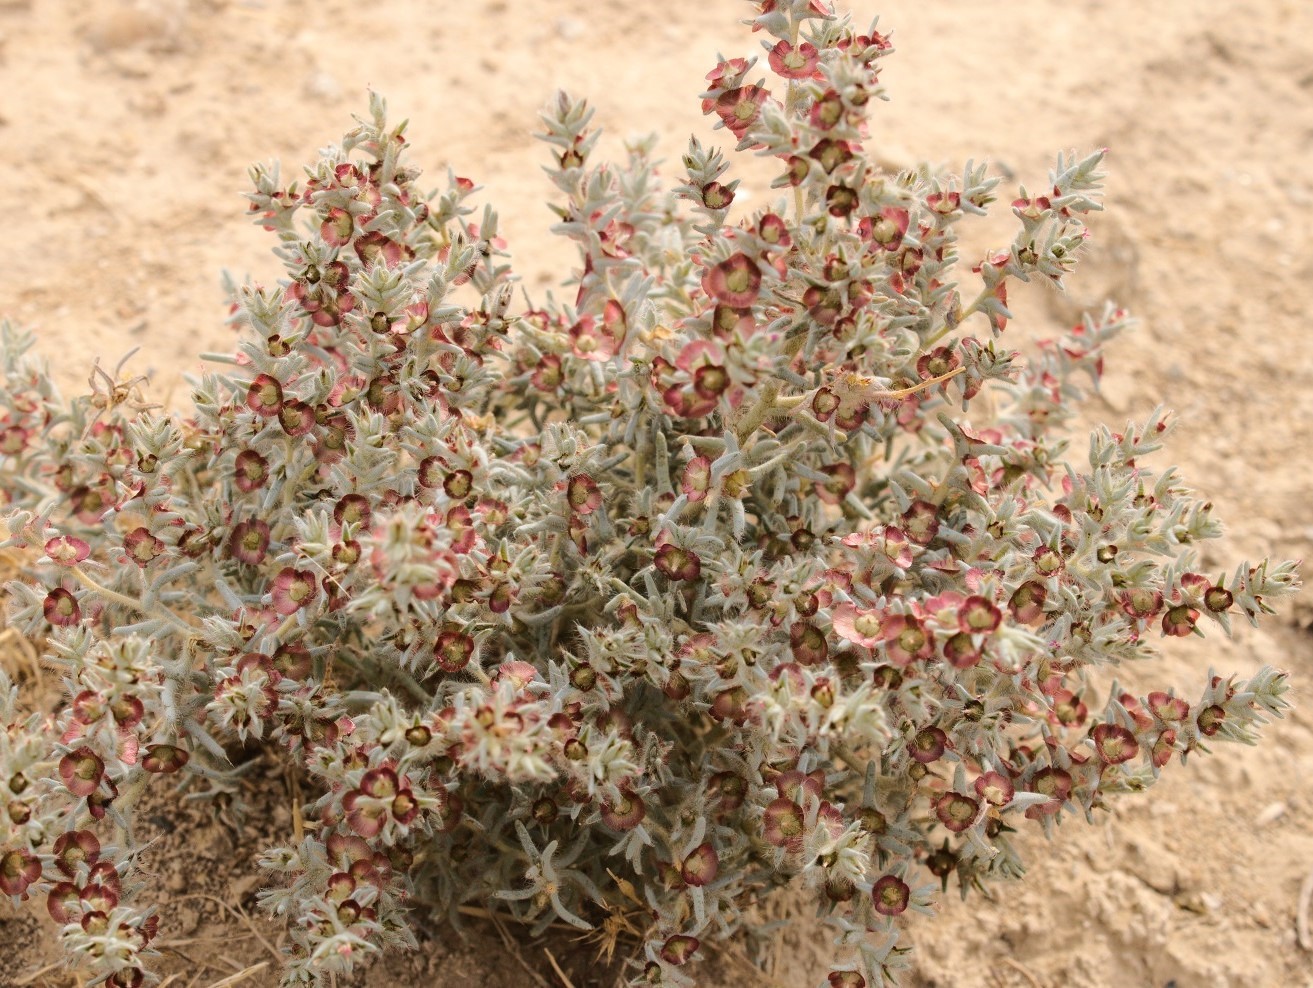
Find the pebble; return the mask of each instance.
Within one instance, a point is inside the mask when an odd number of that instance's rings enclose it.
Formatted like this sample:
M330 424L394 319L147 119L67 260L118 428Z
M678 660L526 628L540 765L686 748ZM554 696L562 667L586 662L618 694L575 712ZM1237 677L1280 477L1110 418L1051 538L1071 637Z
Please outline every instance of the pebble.
M339 98L342 92L341 85L333 75L323 70L319 70L310 74L305 81L303 89L306 97L326 102L330 102Z
M556 21L555 27L558 35L563 39L567 41L573 41L579 38L584 34L585 26L581 21L574 18L561 18Z
M1256 827L1264 827L1273 823L1282 817L1286 812L1288 808L1286 803L1282 802L1274 802L1263 808L1255 817L1254 822Z

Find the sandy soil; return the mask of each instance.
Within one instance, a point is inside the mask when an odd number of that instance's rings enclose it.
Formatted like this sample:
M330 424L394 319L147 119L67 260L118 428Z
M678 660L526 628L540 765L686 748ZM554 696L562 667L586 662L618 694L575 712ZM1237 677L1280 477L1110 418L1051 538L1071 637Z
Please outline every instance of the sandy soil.
M68 388L84 383L94 359L110 364L138 345L130 370L153 375L152 393L178 402L202 351L228 348L217 273L277 277L265 238L244 217L245 166L275 156L293 169L348 128L371 85L412 122L413 161L434 175L449 167L484 184L531 291L568 275L569 257L549 239L541 150L530 137L540 105L559 86L591 97L614 151L622 137L655 128L675 161L689 132L710 136L694 97L715 55L754 51L740 0L482 0L372 0L0 0L0 211L9 229L0 265L0 311L36 330ZM973 156L1038 187L1054 150L1109 145L1108 211L1093 221L1097 247L1065 297L1039 290L1013 299L1020 323L1045 333L1112 295L1143 323L1112 350L1104 394L1086 417L1119 424L1164 402L1180 414L1172 456L1231 524L1224 555L1207 560L1215 570L1265 555L1308 557L1313 540L1313 470L1305 454L1313 435L1313 335L1307 326L1313 254L1307 217L1313 198L1313 6L1303 0L856 0L861 23L879 11L899 50L884 74L894 101L876 112L872 139L891 162L925 159L954 168ZM1296 946L1295 911L1301 880L1313 867L1313 605L1299 602L1257 632L1242 629L1234 641L1174 643L1162 661L1121 672L1133 684L1199 684L1209 665L1245 674L1268 662L1291 670L1304 703L1261 747L1193 761L1092 829L1066 824L1059 847L1030 838L1031 875L995 902L947 903L936 920L917 923L914 987L1313 988L1313 955ZM285 831L290 818L281 774L256 787L247 819L161 801L147 817L160 836L150 860L158 870L172 985L207 985L247 969L240 985L271 985L269 948L279 931L255 915L253 850ZM493 925L473 921L467 940L439 930L418 954L376 965L359 984L465 988L560 983L540 945L518 945L519 967ZM1 984L63 987L79 982L57 968L44 922L0 906ZM823 976L819 929L804 925L782 940L769 981L724 960L713 984L815 985ZM577 986L592 984L586 951L562 941L551 945ZM55 702L19 670L33 705Z

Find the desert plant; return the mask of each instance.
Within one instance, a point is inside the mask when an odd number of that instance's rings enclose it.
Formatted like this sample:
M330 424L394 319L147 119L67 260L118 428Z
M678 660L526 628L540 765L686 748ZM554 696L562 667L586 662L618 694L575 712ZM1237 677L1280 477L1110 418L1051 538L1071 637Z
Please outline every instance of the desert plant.
M960 269L957 225L995 203L999 179L971 163L958 176L881 169L863 146L889 40L807 0L756 0L751 27L765 33L770 82L749 58L718 62L702 103L747 151L777 164L779 201L748 215L736 210L727 157L692 140L673 191L657 185L650 141L632 145L623 165L596 164L586 104L560 94L543 115L562 235L578 250L567 297L518 306L495 211L475 215L467 178L425 195L382 101L298 180L285 185L275 165L251 169L253 218L277 237L285 281L231 288L240 345L195 383L187 417L146 405L137 384L107 373L90 395L62 400L26 334L4 326L0 473L18 576L8 584L9 619L63 671L68 703L54 718L23 714L10 681L0 678L0 891L44 897L71 957L112 986L144 984L159 919L139 885L133 807L157 774L193 794L240 791L233 753L254 744L296 764L320 786L309 817L262 859L272 878L261 899L290 929L285 983L318 984L387 946L413 944L412 922L474 900L508 912L537 934L553 923L634 934L630 984L684 984L705 940L753 933L745 911L773 888L805 884L836 931L832 987L888 983L904 963L903 927L953 880L962 892L1023 871L1010 835L1028 819L1051 835L1064 816L1094 817L1110 795L1146 789L1168 763L1221 740L1246 741L1285 706L1286 676L1267 668L1245 683L1209 673L1200 688L1095 696L1093 674L1153 652L1151 642L1257 617L1298 585L1294 563L1239 565L1231 576L1200 574L1195 546L1221 534L1209 506L1149 460L1169 431L1165 414L1090 435L1087 464L1065 459L1070 420L1127 316L1113 307L1022 355L1001 346L1011 282L1039 280L1061 287L1086 242L1085 214L1097 209L1102 153L1062 156L1041 190L1007 199L1019 225L1013 242Z

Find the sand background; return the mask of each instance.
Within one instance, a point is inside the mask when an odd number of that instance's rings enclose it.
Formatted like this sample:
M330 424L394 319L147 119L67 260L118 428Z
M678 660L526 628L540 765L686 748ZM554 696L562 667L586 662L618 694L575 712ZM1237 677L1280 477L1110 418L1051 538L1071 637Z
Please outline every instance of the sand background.
M448 166L483 185L531 293L568 276L574 258L547 234L545 149L531 138L540 108L558 86L591 98L612 155L624 137L655 129L675 163L690 131L716 143L695 97L716 56L758 53L741 0L475 0L295 0L0 0L0 312L35 331L66 389L82 387L95 359L111 365L131 346L142 348L127 370L152 375L151 394L178 405L203 351L229 349L218 272L277 278L269 241L244 215L247 164L277 157L291 175L365 111L367 86L387 95L394 116L411 118L412 161L436 180ZM1313 265L1313 3L1285 0L854 0L859 26L879 12L898 49L883 73L893 102L875 108L871 143L892 164L925 159L958 171L966 158L987 159L1008 178L1040 189L1055 150L1110 146L1107 212L1093 218L1094 249L1065 296L1037 289L1013 296L1019 335L1048 334L1111 295L1142 321L1111 350L1104 389L1085 417L1118 426L1164 402L1179 414L1169 458L1216 504L1230 537L1207 561L1216 570L1265 555L1308 558L1313 541L1313 335L1308 327ZM1313 956L1294 942L1300 880L1313 868L1313 605L1299 601L1257 631L1241 628L1234 641L1172 642L1163 659L1120 674L1139 688L1176 684L1193 693L1210 666L1246 674L1269 662L1292 672L1301 706L1258 747L1195 760L1091 829L1068 820L1059 843L1027 839L1031 871L1023 885L999 889L1000 902L947 903L936 920L916 923L916 988L1140 988L1312 988ZM282 776L271 772L242 821L224 807L156 805L151 814L171 985L209 985L244 969L241 985L273 985L266 945L278 931L253 912L256 849L288 832L288 801ZM489 923L472 922L467 940L439 930L419 954L375 965L357 984L464 988L560 983L540 945L508 941ZM64 987L81 983L57 967L47 922L0 906L0 984ZM711 983L811 986L823 979L819 929L805 925L782 939L768 980L723 962ZM590 983L586 950L561 941L552 947L579 988ZM31 704L50 706L56 696L18 669ZM972 235L983 247L1007 235L1007 218ZM747 174L747 210L769 192Z

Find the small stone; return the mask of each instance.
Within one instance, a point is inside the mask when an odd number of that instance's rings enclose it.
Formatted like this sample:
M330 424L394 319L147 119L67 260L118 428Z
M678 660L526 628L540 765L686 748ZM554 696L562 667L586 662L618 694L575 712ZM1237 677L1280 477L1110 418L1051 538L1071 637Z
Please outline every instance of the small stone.
M584 32L584 24L580 21L574 18L561 18L556 21L555 27L558 35L563 39L567 41L573 41L581 37Z
M305 95L309 98L325 102L330 102L340 98L342 91L341 86L333 75L325 71L320 70L312 73L307 77L303 87Z
M1174 856L1161 845L1147 837L1138 837L1129 842L1130 856L1133 866L1130 871L1146 885L1162 895L1173 895L1183 886Z
M1275 802L1266 806L1255 816L1254 821L1256 827L1264 827L1273 823L1282 817L1286 812L1288 808L1286 803L1282 802Z

